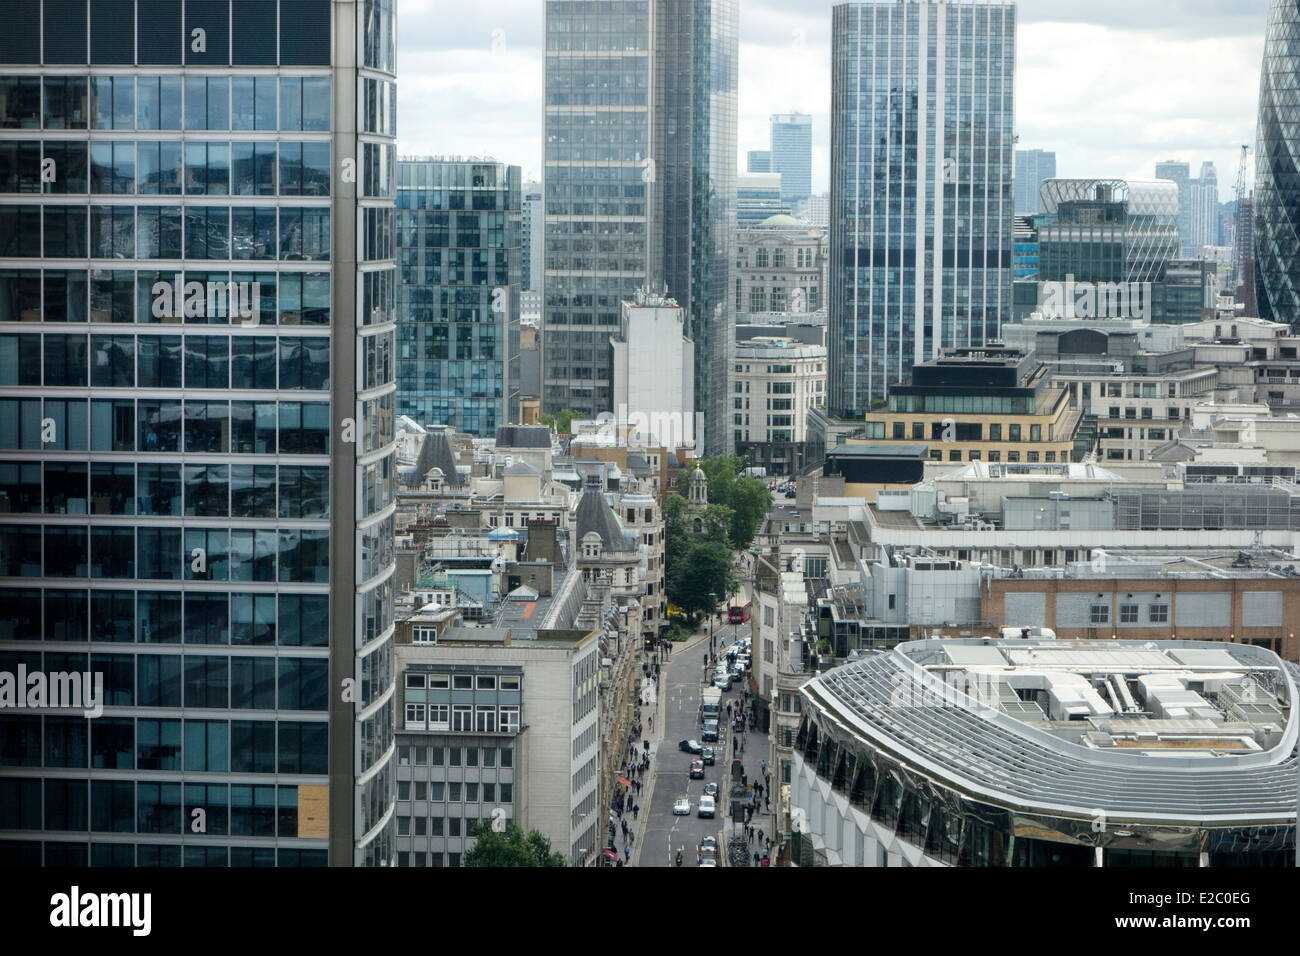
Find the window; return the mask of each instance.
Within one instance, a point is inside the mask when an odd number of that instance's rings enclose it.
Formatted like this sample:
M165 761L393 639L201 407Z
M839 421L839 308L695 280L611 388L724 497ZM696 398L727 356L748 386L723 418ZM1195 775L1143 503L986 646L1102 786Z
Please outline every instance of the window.
M1122 624L1135 624L1138 622L1139 612L1138 604L1121 604L1119 610L1119 622Z
M473 730L472 721L473 708L468 705L456 705L452 707L452 724L451 728L453 732L469 732Z
M1148 609L1149 623L1156 624L1163 624L1168 623L1169 617L1169 604L1151 604Z
M519 708L515 706L505 706L500 708L500 715L501 731L507 733L516 733L520 730L519 717Z
M1090 606L1090 615L1089 620L1091 625L1107 624L1110 620L1110 609L1108 605L1102 605L1094 604Z

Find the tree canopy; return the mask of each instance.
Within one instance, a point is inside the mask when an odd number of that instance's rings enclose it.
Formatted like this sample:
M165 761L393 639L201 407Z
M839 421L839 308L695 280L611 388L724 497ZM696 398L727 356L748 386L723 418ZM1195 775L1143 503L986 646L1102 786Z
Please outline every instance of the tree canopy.
M463 865L467 867L564 867L566 862L562 854L552 851L549 839L539 831L533 830L526 835L518 825L512 822L508 823L504 831L495 830L490 821L481 820L474 829L475 845L464 855Z
M566 408L555 414L543 415L540 419L540 423L554 429L557 433L562 435L571 433L573 419L582 417L582 413L576 410Z
M691 471L683 470L679 477L679 492L668 496L664 503L667 588L670 601L689 612L700 613L713 609L708 595L713 594L720 601L738 588L733 567L733 552L748 546L770 506L771 496L765 484L757 479L739 476L743 464L733 456L703 460L701 466L708 480L708 505L696 515L689 514L689 502L680 492L687 490L680 484L689 482Z

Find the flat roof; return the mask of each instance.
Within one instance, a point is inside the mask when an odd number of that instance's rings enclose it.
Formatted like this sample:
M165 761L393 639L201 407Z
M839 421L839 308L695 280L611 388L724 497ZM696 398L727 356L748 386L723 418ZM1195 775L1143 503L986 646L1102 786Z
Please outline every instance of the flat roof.
M928 447L923 444L852 444L846 443L838 446L827 453L827 457L897 457L928 458Z

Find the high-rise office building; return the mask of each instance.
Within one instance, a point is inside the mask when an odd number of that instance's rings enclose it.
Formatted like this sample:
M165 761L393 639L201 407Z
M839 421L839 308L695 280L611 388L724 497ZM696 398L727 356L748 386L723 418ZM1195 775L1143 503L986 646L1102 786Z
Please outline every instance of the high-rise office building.
M764 151L750 150L747 155L747 172L751 174L772 173L772 155L770 150Z
M1039 198L1039 190L1043 181L1057 177L1056 152L1037 149L1015 151L1015 214L1019 216L1032 216L1042 211Z
M773 114L770 119L771 171L782 174L782 200L792 204L809 197L812 193L811 159L812 119L808 114Z
M1261 76L1256 157L1256 187L1252 203L1255 259L1254 266L1258 316L1300 328L1300 185L1295 174L1300 155L1300 120L1294 108L1294 92L1300 79L1300 56L1296 51L1296 40L1300 35L1300 10L1294 2L1271 0Z
M389 865L393 859L394 288L394 3L390 0L284 0L236 4L192 0L9 0L0 42L0 284L0 672L103 675L102 714L86 720L81 709L5 709L0 717L0 863L28 865Z
M638 289L664 290L684 308L696 351L696 407L706 430L702 445L712 453L726 452L731 433L725 426L730 346L735 337L728 292L734 239L738 28L737 0L555 0L546 5L545 201L546 205L543 402L547 411L571 408L591 416L613 409L610 336L619 327L621 302L633 300ZM593 141L591 128L608 130Z
M1191 220L1192 200L1191 195L1192 181L1189 163L1171 160L1156 164L1155 176L1156 180L1168 180L1177 184L1179 205L1178 218L1178 227L1180 235L1180 250L1183 255L1192 255L1192 229Z
M399 286L398 291L397 412L422 424L451 425L459 432L490 438L500 426L519 422L520 390L521 168L486 160L399 160L397 174Z
M913 364L938 356L940 348L978 346L994 340L1011 302L1013 211L1013 118L1016 8L1012 2L877 2L837 3L833 11L831 170L831 266L829 280L829 413L842 418L858 418L895 383L907 378ZM968 56L973 43L982 53Z
M540 292L544 269L543 259L544 243L544 215L541 183L526 183L522 188L521 275L521 292Z
M1206 162L1202 164L1199 177L1191 182L1189 191L1191 202L1189 217L1191 256L1197 255L1202 247L1219 245L1219 215L1220 211L1218 181L1213 162Z
M789 206L780 199L781 185L781 178L779 174L772 173L741 175L737 181L736 225L739 230L759 224L775 215L789 215L791 211Z

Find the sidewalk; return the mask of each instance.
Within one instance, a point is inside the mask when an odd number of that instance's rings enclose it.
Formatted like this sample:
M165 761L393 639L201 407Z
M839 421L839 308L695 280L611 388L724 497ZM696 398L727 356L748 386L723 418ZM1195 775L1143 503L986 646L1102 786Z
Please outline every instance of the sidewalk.
M738 755L742 762L748 784L751 788L755 782L763 783L766 788L769 784L764 778L762 764L770 755L769 735L752 729L747 722L745 734L741 735L743 752ZM756 833L761 830L766 838L771 836L773 829L774 811L766 808L770 806L769 792L765 789L756 811L749 820L754 832L753 838L748 841L749 865L754 866L752 855L757 850L761 859L767 843L760 844ZM730 817L730 805L726 825L727 838L742 832L743 817L733 821ZM730 741L737 733L729 729L728 737L729 759L733 745ZM773 845L773 853L777 847Z

